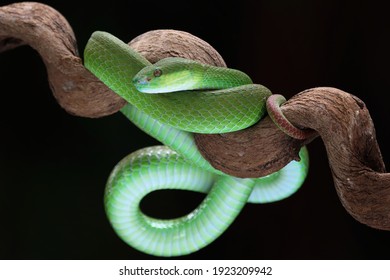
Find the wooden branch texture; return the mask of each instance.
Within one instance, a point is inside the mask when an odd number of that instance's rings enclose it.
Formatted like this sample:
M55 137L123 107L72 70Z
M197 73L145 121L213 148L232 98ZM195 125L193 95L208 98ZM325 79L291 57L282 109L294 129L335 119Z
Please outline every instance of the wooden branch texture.
M390 175L386 173L380 150L376 140L374 125L364 102L352 95L334 88L313 88L297 94L282 106L283 112L290 121L298 127L315 129L325 144L336 189L343 206L355 219L374 228L390 230ZM50 7L39 3L27 2L0 7L0 52L27 44L39 52L46 66L51 87L55 97L60 105L69 113L85 117L99 117L116 113L126 102L111 91L82 66L82 60L79 56L73 31L64 17ZM284 134L267 117L257 124L245 130L233 133L210 135L196 135L197 145L204 156L215 167L227 173L240 177L255 177L267 175L279 169L298 156L299 149L312 141L316 137L302 141L292 139ZM157 30L143 34L128 43L152 62L168 56L184 57L219 66L225 66L223 59L210 45L189 33L172 30Z

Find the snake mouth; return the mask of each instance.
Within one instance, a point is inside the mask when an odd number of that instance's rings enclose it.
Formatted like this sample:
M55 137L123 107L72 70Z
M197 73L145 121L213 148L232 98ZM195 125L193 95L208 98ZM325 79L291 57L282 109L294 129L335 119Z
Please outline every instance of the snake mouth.
M156 93L155 91L151 90L150 85L152 78L148 76L135 76L132 81L133 84L138 91L144 93Z
M164 91L157 87L157 89L154 85L155 80L151 77L146 75L137 75L133 78L132 82L135 87L138 91L142 93L153 94L163 93Z

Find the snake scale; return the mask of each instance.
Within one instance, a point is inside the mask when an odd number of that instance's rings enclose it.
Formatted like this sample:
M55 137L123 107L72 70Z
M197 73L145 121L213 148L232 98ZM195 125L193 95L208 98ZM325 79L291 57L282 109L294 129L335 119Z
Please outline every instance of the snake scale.
M261 178L239 178L227 175L213 168L202 156L195 145L193 133L223 133L244 129L259 121L267 112L273 114L274 121L287 133L291 125L280 121L283 115L272 108L279 107L280 99L263 86L253 83L247 75L237 70L207 66L180 58L168 58L160 61L153 65L123 42L109 33L98 31L93 33L84 51L84 65L104 83L128 102L120 111L139 128L165 145L141 149L125 157L114 168L108 180L104 198L106 214L114 230L124 242L142 252L158 256L177 256L192 253L206 246L223 233L235 219L247 202L256 203L266 203L281 200L293 194L302 184L308 172L308 152L304 146L299 153L300 161L293 161L277 172ZM159 219L148 216L141 211L139 206L142 199L151 192L162 189L174 189L187 190L205 193L205 198L197 208L183 217L172 219Z

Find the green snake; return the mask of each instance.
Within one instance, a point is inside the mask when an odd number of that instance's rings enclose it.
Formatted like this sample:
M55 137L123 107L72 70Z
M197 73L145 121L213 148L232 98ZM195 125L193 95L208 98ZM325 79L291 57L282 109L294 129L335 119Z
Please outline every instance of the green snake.
M84 50L84 65L104 83L128 102L120 111L139 128L165 145L145 148L128 155L117 164L109 176L104 197L106 214L114 230L124 242L142 252L158 256L177 256L192 253L208 245L225 231L234 220L247 202L264 203L281 200L296 192L305 179L308 171L308 152L304 146L299 153L300 161L293 161L277 172L261 178L239 178L227 175L215 169L202 157L195 144L193 133L223 133L244 129L259 121L266 113L267 107L280 127L288 132L289 125L279 120L284 117L275 108L279 108L280 97L265 103L272 94L266 87L252 83L247 75L237 70L209 66L185 59L175 58L164 59L153 65L142 56L120 40L108 33L98 31L93 33ZM148 216L141 211L139 206L142 199L151 192L163 189L174 189L187 190L205 193L205 197L201 204L190 213L182 217L173 219L159 219Z

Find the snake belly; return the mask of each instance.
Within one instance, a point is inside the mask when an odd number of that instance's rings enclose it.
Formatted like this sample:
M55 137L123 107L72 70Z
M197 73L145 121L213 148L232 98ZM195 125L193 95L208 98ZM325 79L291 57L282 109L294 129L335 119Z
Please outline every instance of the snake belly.
M106 214L114 230L123 241L134 248L148 254L159 256L177 256L192 253L204 247L221 235L234 220L247 202L266 203L283 199L294 193L302 184L308 172L308 152L304 146L300 152L301 162L293 161L277 172L265 177L253 179L232 177L215 169L202 157L194 142L193 132L220 133L242 129L255 123L265 114L265 101L270 93L264 86L250 84L246 86L249 90L225 89L192 93L184 92L161 94L145 94L138 91L132 81L135 75L142 69L151 64L143 57L117 38L106 32L94 32L84 50L84 61L87 68L110 88L129 102L121 111L127 118L145 132L166 145L145 148L128 155L115 166L108 180L104 198ZM146 195L159 189L177 189L204 192L206 196L202 203L190 213L182 217L174 219L159 219L147 216L140 209L139 204ZM246 97L248 104L242 100L224 101L226 90L230 96L237 98L239 93ZM231 118L220 116L226 112Z

